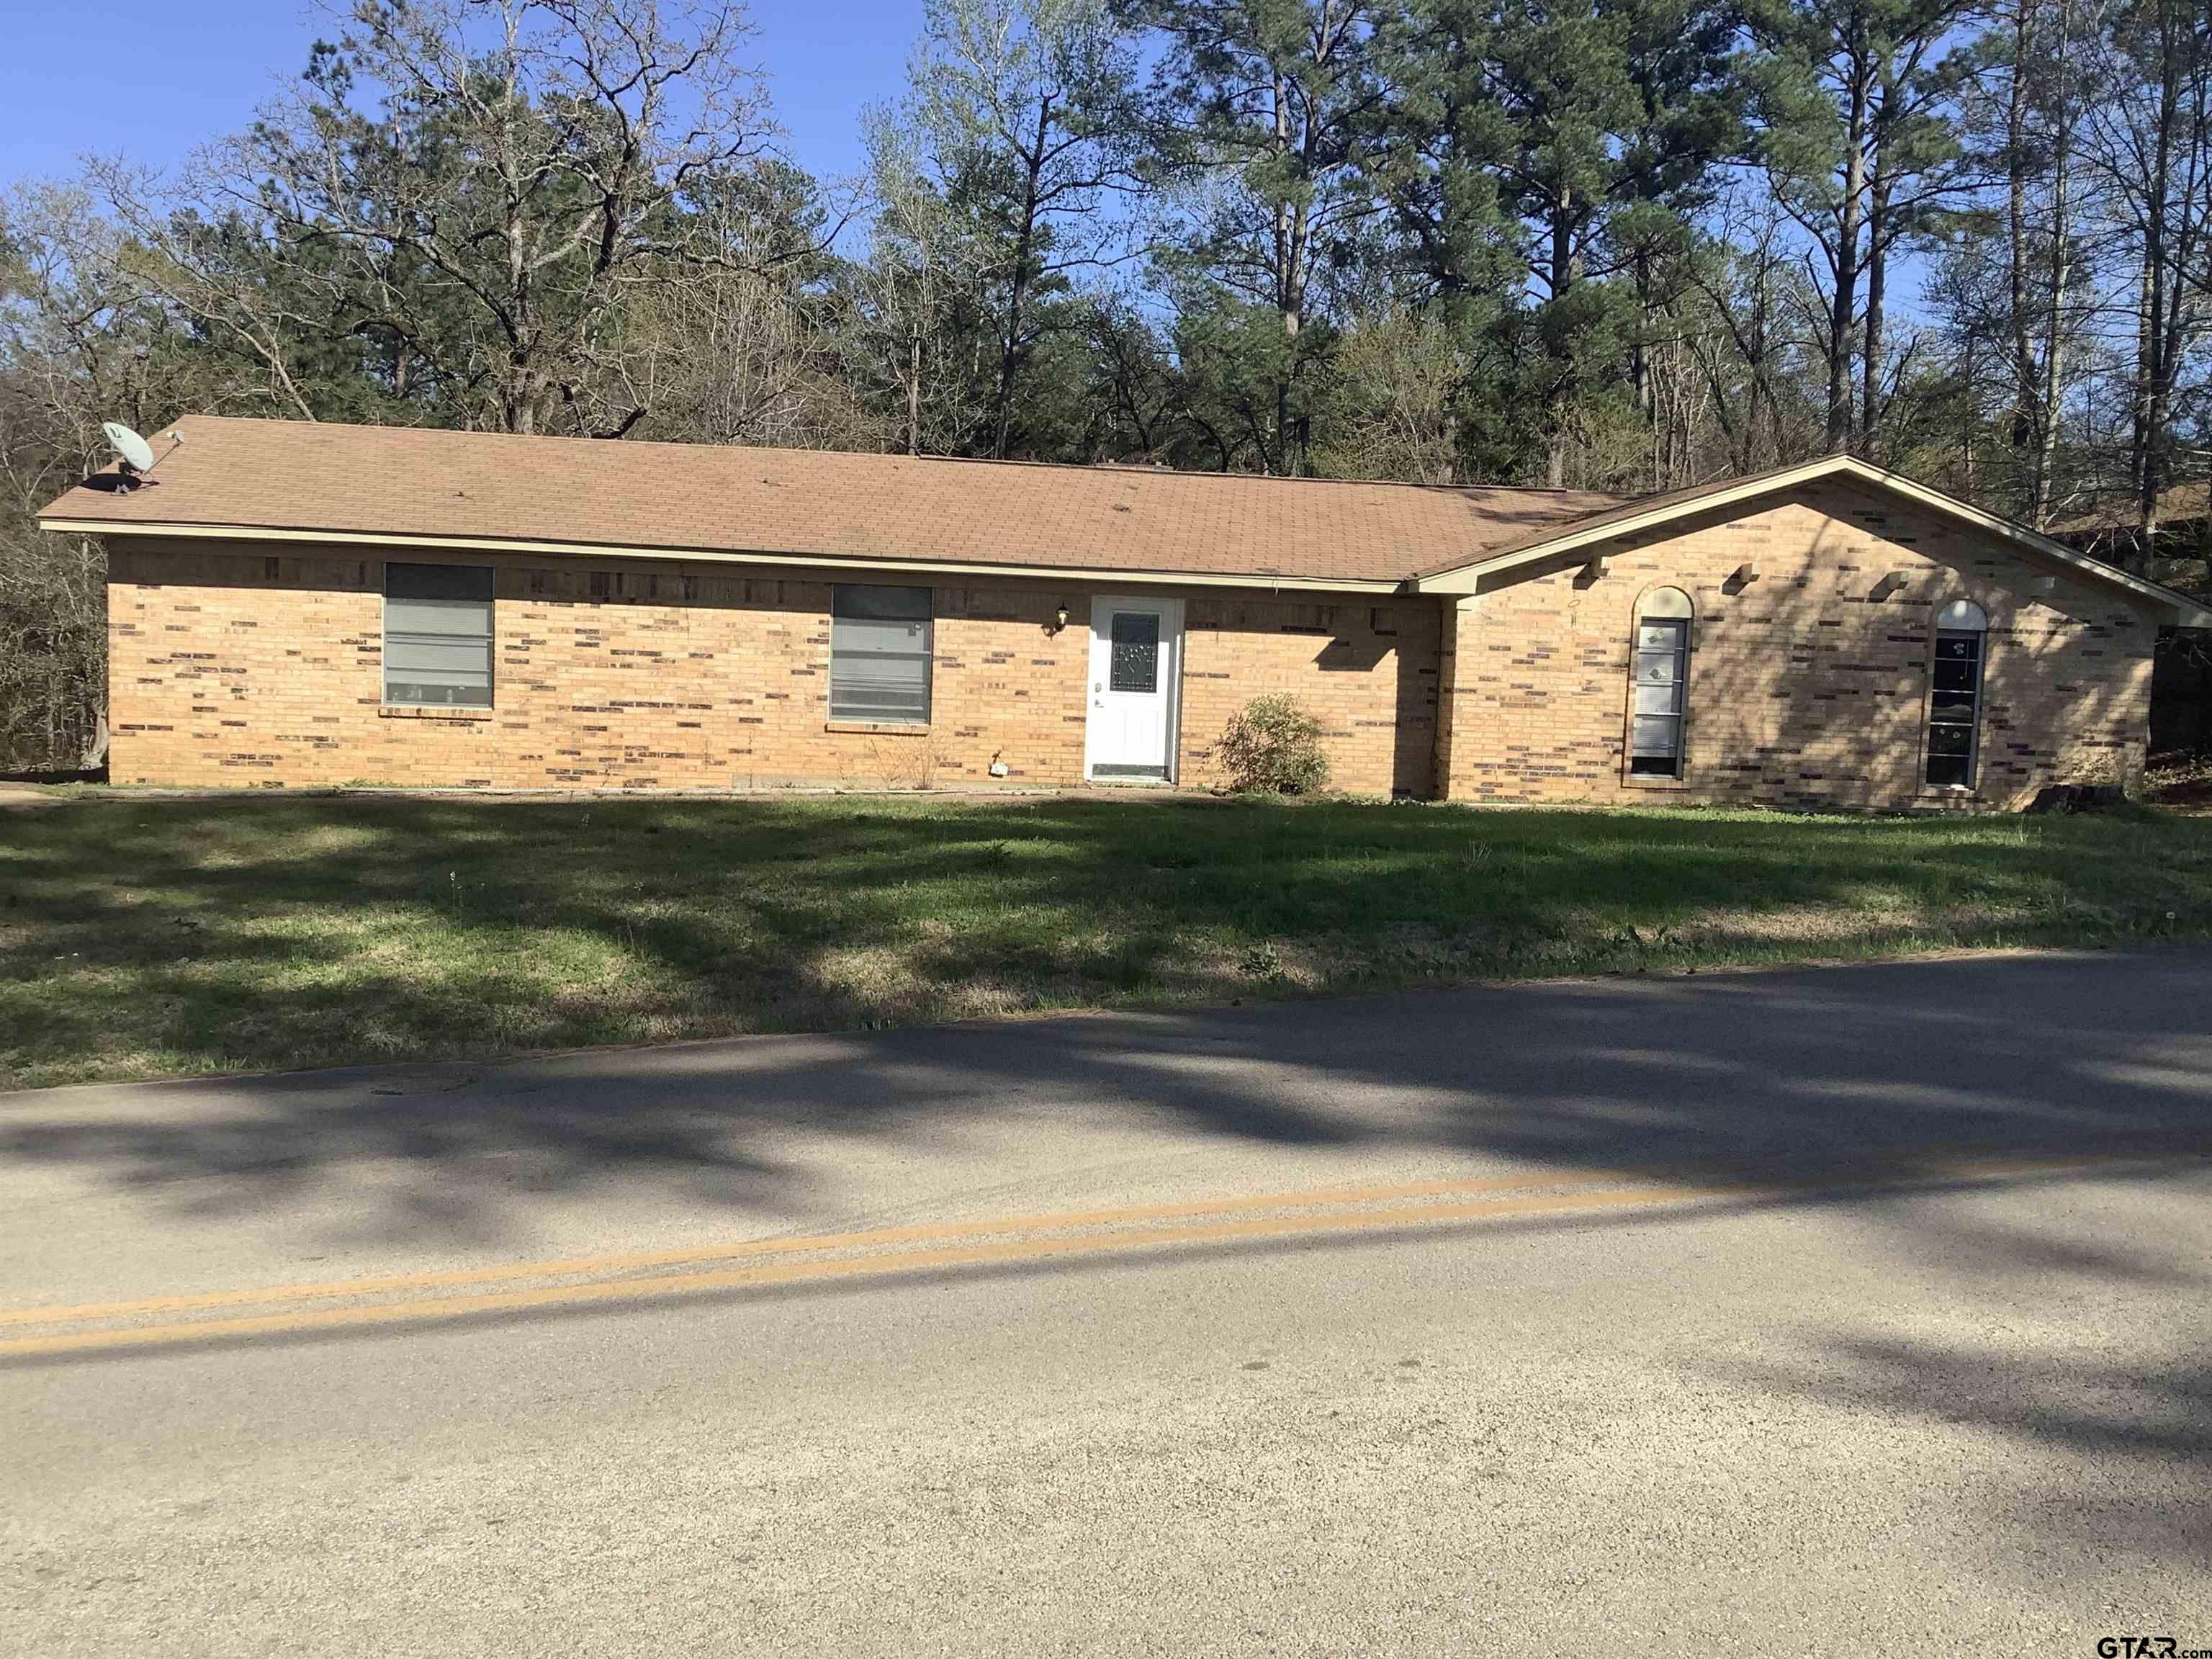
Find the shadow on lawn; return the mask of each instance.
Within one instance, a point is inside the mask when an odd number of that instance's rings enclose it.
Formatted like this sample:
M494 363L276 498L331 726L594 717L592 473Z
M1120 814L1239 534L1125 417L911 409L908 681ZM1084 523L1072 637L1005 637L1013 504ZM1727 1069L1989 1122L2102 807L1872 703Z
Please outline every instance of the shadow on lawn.
M1339 990L1489 975L1601 971L1804 950L1803 941L1762 939L1763 918L1854 911L1841 948L1927 935L1927 917L1959 916L1960 937L2026 942L2091 931L2123 938L2212 927L2212 833L2191 860L2173 846L2197 826L2160 826L2154 854L2131 862L2141 826L1791 820L1692 814L1485 813L1356 804L1042 799L947 805L809 800L245 799L94 803L17 816L0 825L0 1006L15 1035L0 1038L0 1082L158 1069L295 1066L782 1030L848 1029L1032 1008Z
M1546 1168L1674 1168L1691 1175L1818 1180L1934 1172L1959 1158L2144 1151L2185 1171L2212 1149L2212 952L2106 957L1978 957L1801 973L1537 984L1358 1000L811 1037L172 1086L90 1104L75 1094L15 1098L0 1111L0 1164L73 1171L197 1214L262 1218L309 1203L354 1216L354 1239L498 1243L526 1203L629 1186L805 1231L852 1222L845 1167L863 1148L956 1160L994 1132L1044 1137L1148 1125L1172 1141L1496 1157ZM2002 824L1964 837L1905 825L1818 825L1821 836L1790 836L1783 823L1369 809L1219 819L1209 802L1139 808L1057 800L951 811L851 811L835 820L775 804L349 803L341 815L285 803L226 803L176 821L110 805L112 879L93 880L64 832L7 842L12 890L80 907L33 930L34 949L109 949L122 992L86 975L85 1022L129 1017L114 1000L148 982L211 1009L258 994L250 975L216 996L159 969L159 951L251 960L274 947L244 920L342 895L349 911L458 909L459 931L511 929L550 950L565 928L613 939L676 983L775 1000L778 989L854 1024L884 1013L860 995L826 1003L817 978L832 953L922 925L915 890L998 919L941 949L1009 952L1011 978L1037 978L1037 915L1093 915L1115 944L1079 968L1109 984L1138 984L1191 925L1224 927L1236 938L1294 938L1341 927L1370 940L1428 921L1474 952L1555 936L1577 915L1659 925L1683 902L1820 902L1865 879L1865 854L1838 852L1849 836L1886 836L1913 892L2032 898L2074 842L2011 848ZM1957 1348L1894 1329L1807 1328L1796 1357L1728 1364L1733 1383L2123 1460L2166 1482L2155 1516L2031 1492L1990 1519L2027 1539L2188 1565L2212 1506L2181 1469L2209 1467L2212 1421L2200 1340L2177 1324L2174 1351L2135 1363L2026 1358L2005 1340ZM2085 1308L2153 1291L2189 1319L2212 1274L2142 1237L2000 1224L1975 1204L1894 1196L1859 1208L1865 1253L1969 1301L2039 1298ZM428 1045L467 1040L473 1001L309 939L295 948ZM287 1012L313 1026L324 1006L305 994ZM137 905L144 925L118 927L110 909ZM220 1020L193 1028L223 1054Z

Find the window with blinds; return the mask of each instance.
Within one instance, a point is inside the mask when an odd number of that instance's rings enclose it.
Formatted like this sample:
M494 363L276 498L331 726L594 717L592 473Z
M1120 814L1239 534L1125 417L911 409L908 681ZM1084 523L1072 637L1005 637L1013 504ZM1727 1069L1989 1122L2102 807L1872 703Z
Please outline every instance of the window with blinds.
M1633 702L1631 718L1629 770L1632 775L1679 778L1682 774L1691 605L1686 594L1676 589L1659 589L1647 595L1638 613L1633 653Z
M488 708L492 705L494 570L489 567L388 563L386 568L382 700L388 705Z
M930 719L933 636L931 588L841 585L833 589L830 714L834 720L884 723L927 724Z
M1974 787L1978 757L1978 703L1982 684L1987 623L1985 613L1971 601L1956 601L1946 606L1938 617L1933 659L1924 775L1929 787L1968 790Z

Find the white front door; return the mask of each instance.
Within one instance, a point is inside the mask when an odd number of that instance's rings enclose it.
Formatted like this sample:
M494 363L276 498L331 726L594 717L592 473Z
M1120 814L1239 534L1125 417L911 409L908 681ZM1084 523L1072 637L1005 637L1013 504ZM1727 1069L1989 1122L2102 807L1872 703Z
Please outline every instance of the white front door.
M1174 780L1183 602L1178 599L1100 597L1094 599L1086 746L1086 775L1101 779Z

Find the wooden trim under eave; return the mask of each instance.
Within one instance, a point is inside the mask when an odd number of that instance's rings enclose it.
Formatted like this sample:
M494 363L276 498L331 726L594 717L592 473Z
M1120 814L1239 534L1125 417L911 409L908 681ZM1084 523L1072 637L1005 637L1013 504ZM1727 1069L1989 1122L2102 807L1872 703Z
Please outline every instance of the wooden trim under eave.
M1273 592L1347 592L1412 596L1410 584L1393 580L1323 579L1249 574L1237 574L1098 568L1089 568L920 560L879 559L797 553L744 552L453 537L417 537L386 533L41 518L38 527L49 532L100 537L282 543L337 548L361 547L435 551L502 553L567 559L611 558L647 560L665 563L709 562L1068 582L1208 586Z

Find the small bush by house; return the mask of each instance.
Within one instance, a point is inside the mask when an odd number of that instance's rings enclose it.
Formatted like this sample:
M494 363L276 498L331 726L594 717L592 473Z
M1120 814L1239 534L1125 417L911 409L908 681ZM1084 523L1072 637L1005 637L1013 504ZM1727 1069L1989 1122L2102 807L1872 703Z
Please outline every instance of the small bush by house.
M1322 745L1322 725L1291 698L1277 694L1255 697L1231 717L1224 732L1219 751L1232 788L1241 793L1312 794L1327 787L1329 772L1328 757Z

